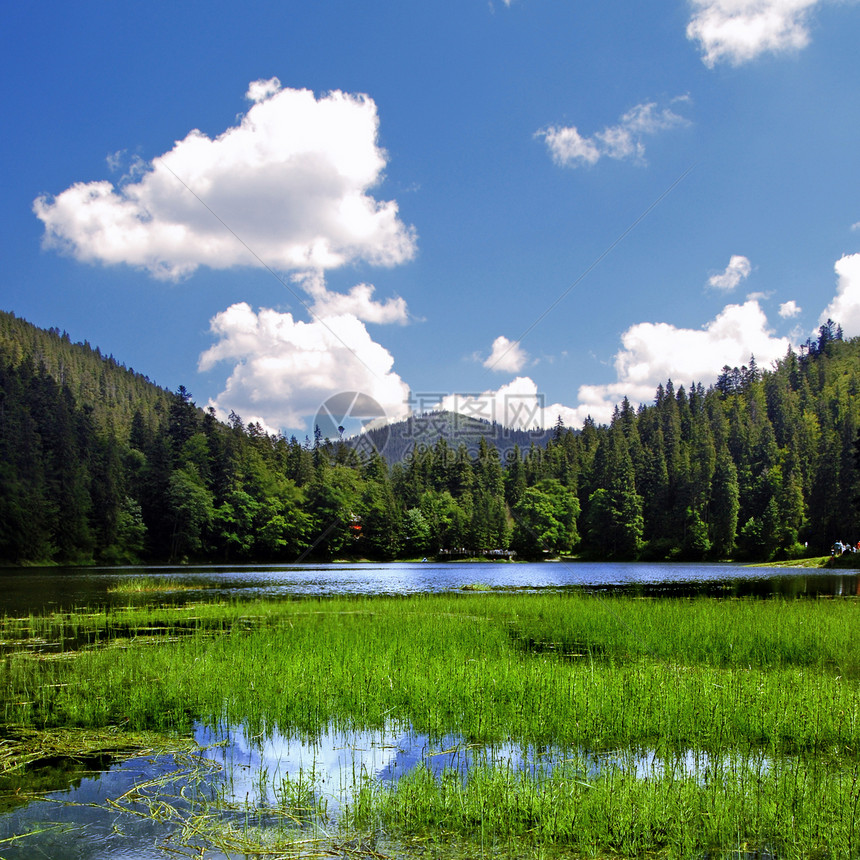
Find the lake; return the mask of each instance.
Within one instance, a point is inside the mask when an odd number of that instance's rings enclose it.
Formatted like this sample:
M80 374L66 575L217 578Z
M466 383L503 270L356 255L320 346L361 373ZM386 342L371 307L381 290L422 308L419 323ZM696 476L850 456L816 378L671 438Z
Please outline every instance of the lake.
M186 602L204 599L241 599L336 595L398 595L457 591L472 587L527 590L556 589L632 593L642 596L704 596L809 597L860 594L860 579L856 571L818 573L799 568L757 567L724 563L658 563L570 562L556 561L523 563L500 562L346 563L282 565L232 565L0 569L0 610L9 615L144 602ZM111 591L119 582L132 576L161 577L184 585L183 591L135 596Z
M434 738L399 723L381 730L344 732L335 728L313 739L274 731L253 737L246 726L196 724L194 735L200 750L185 756L151 756L100 766L87 763L57 773L46 797L0 815L0 853L6 858L157 858L174 849L171 840L181 821L142 816L122 797L138 797L139 786L158 785L156 796L170 802L179 816L217 804L222 820L242 824L248 808L261 811L281 801L278 791L307 791L311 805L322 804L333 814L365 776L384 784L422 764L438 776L446 770L466 771L477 762L501 763L519 769L550 768L570 760L571 750L522 748L512 744L494 748L478 747L455 735ZM177 566L6 569L0 572L0 608L8 616L130 604L360 595L402 595L453 592L471 593L489 590L575 590L593 593L623 593L657 598L675 596L815 598L858 595L860 582L856 571L818 573L803 569L698 563L482 562L373 564L348 562L334 564ZM646 778L670 768L680 776L710 772L721 765L700 751L679 750L667 760L647 749L614 751L600 755L584 750L574 752L583 779L592 779L605 768L620 768ZM143 576L181 584L184 590L136 595L114 591L123 580ZM244 857L245 853L225 851L220 857ZM759 757L755 767L767 769L768 761ZM17 841L27 831L40 834Z

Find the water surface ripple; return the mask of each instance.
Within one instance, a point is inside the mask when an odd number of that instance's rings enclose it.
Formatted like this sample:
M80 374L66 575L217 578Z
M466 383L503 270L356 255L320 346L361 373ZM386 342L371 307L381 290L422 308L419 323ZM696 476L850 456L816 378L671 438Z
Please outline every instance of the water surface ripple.
M726 563L556 562L518 563L490 562L360 563L322 563L291 565L231 565L5 569L0 572L0 611L13 614L138 603L186 602L213 599L289 598L303 596L443 593L474 588L523 590L572 589L583 591L632 593L638 596L781 596L790 597L855 595L860 593L860 579L855 571L834 573L775 567L755 567ZM125 579L143 576L183 585L184 590L135 595L111 591Z

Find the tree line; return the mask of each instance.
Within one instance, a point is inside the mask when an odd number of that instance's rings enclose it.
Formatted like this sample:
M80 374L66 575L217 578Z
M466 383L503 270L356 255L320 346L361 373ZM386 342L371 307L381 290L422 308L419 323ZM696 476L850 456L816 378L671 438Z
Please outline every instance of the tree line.
M499 450L483 437L476 450L443 437L413 449L405 460L389 463L378 450L363 451L339 440L285 438L232 415L226 424L196 405L184 387L172 393L60 332L39 330L7 313L0 315L0 562L74 564L155 561L291 561L307 558L418 558L437 554L511 550L524 559L576 553L595 558L765 560L826 552L836 539L857 542L857 448L860 339L846 340L833 322L821 327L818 337L763 371L752 358L744 368L723 368L714 386L660 384L652 402L635 409L624 399L606 426L589 420L576 432L559 422L545 443Z

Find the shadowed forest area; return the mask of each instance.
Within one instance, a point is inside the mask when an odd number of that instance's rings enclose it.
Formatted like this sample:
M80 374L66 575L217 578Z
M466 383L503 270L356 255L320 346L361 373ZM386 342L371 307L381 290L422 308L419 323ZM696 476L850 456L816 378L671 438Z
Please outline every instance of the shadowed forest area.
M0 562L7 564L135 563L145 561L291 561L300 558L418 558L446 551L464 554L512 549L521 559L576 554L591 558L770 560L828 553L835 540L856 544L858 480L856 464L860 381L860 339L844 340L838 326L829 322L797 352L791 351L772 367L723 368L714 386L660 384L652 403L635 409L625 399L608 426L588 421L580 431L557 424L547 440L497 449L488 435L469 445L453 436L429 440L391 462L370 446L319 438L301 440L273 434L232 414L228 423L197 407L184 387L172 393L87 344L72 343L65 332L39 329L9 313L0 313Z

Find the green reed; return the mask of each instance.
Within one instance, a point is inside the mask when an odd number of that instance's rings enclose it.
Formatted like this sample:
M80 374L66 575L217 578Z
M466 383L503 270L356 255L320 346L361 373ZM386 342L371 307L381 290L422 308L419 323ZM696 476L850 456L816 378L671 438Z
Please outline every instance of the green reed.
M678 857L715 851L774 850L781 856L850 856L860 850L855 830L860 742L860 605L857 601L645 600L554 594L475 594L394 598L344 598L219 603L72 613L2 620L0 633L6 652L0 671L0 705L6 726L120 727L185 732L196 722L244 724L255 733L274 731L314 736L329 726L368 728L403 723L434 736L453 733L471 742L551 745L577 751L655 749L668 756L690 750L707 751L714 762L741 761L735 768L720 765L705 779L670 771L644 779L613 769L596 777L570 766L535 778L498 768L478 768L465 779L419 771L388 791L367 783L344 819L345 826L493 835L630 855L656 851ZM747 755L772 762L764 771L744 764Z
M593 778L573 768L558 768L540 777L504 768L476 768L466 779L450 771L437 778L423 767L415 770L391 788L365 783L343 818L355 829L366 831L385 829L405 832L473 837L481 831L497 840L516 839L521 843L562 845L591 856L609 853L627 856L695 857L760 856L757 851L780 857L848 857L857 856L860 825L856 818L858 798L858 764L835 770L818 763L804 769L802 775L790 767L765 769L736 764L720 767L705 780L670 771L644 779L617 769Z
M120 579L113 585L107 588L108 593L117 594L149 594L196 590L200 586L172 578L145 576L134 576Z
M316 732L331 721L371 727L396 719L432 733L454 731L479 740L519 739L603 746L662 742L718 748L726 744L750 743L788 750L854 746L860 730L855 634L860 608L855 602L634 601L528 595L312 601L194 606L182 610L146 609L29 621L42 638L81 643L80 650L52 654L14 653L7 656L0 681L5 722L41 725L102 725L124 721L137 728L184 729L196 719L246 721Z

